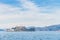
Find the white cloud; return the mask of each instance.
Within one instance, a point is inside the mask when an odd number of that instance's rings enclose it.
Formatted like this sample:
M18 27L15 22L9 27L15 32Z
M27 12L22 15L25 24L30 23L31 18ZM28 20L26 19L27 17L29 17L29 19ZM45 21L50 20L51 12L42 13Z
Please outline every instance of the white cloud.
M5 28L11 27L15 26L14 25L16 26L17 25L22 25L29 26L27 25L40 26L45 26L49 25L60 24L60 17L59 19L60 15L60 8L59 10L56 8L50 9L52 12L53 13L41 13L42 10L42 12L49 9L46 8L44 7L36 7L38 6L33 3L33 2L26 0L18 0L21 1L22 5L21 4L22 8L18 7L15 7L10 5L4 4L0 4L0 21L3 21L8 19L8 20L12 19L10 20L14 19L18 19L17 18L20 20L21 18L22 21L16 22L12 23L14 22L10 23L9 22L6 24L3 23L2 25L0 22L0 28L4 28L7 27ZM26 10L20 10L22 9L28 9ZM25 20L23 20L23 19L24 19Z

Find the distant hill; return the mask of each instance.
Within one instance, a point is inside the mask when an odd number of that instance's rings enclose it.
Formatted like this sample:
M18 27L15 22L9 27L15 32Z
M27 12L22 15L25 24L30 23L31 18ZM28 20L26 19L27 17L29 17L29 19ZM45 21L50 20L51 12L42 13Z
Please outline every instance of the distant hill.
M34 28L36 32L37 31L56 31L60 30L60 24L58 25L54 25L43 27L36 27ZM31 26L31 28L32 28L32 27ZM30 30L31 30L31 29L30 28Z
M52 31L56 31L60 30L60 24L58 25L53 25L45 27L47 28L47 30Z
M43 27L36 27L36 31L56 31L60 30L60 24L58 25L54 25Z
M20 26L13 28L12 28L7 31L60 31L60 24L58 25L53 25L49 26L41 27L30 26L28 27L24 26ZM2 29L0 29L0 31L5 31Z
M4 31L4 29L0 29L0 31Z

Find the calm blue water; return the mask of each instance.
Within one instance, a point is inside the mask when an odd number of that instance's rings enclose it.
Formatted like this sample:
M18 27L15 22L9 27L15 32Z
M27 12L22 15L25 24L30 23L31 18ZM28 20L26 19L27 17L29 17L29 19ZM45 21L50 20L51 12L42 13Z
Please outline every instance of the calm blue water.
M42 31L44 32L0 32L0 40L60 40L60 32L46 32Z

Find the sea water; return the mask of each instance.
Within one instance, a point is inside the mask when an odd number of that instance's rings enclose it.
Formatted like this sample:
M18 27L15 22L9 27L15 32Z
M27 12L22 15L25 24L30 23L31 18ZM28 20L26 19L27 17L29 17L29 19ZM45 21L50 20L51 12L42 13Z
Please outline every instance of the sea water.
M48 32L42 31L43 32L38 31L40 32L0 32L0 40L60 40L60 32L55 32L51 31L53 32L47 31Z

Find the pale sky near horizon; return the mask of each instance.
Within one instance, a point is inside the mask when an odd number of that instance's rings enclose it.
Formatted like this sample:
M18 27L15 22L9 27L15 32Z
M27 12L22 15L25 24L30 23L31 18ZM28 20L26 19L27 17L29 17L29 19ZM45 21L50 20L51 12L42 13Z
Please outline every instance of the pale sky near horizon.
M40 27L51 25L60 24L60 0L0 0L0 28L8 28L13 27L19 25L20 25L23 26L21 25L26 26L42 26Z

